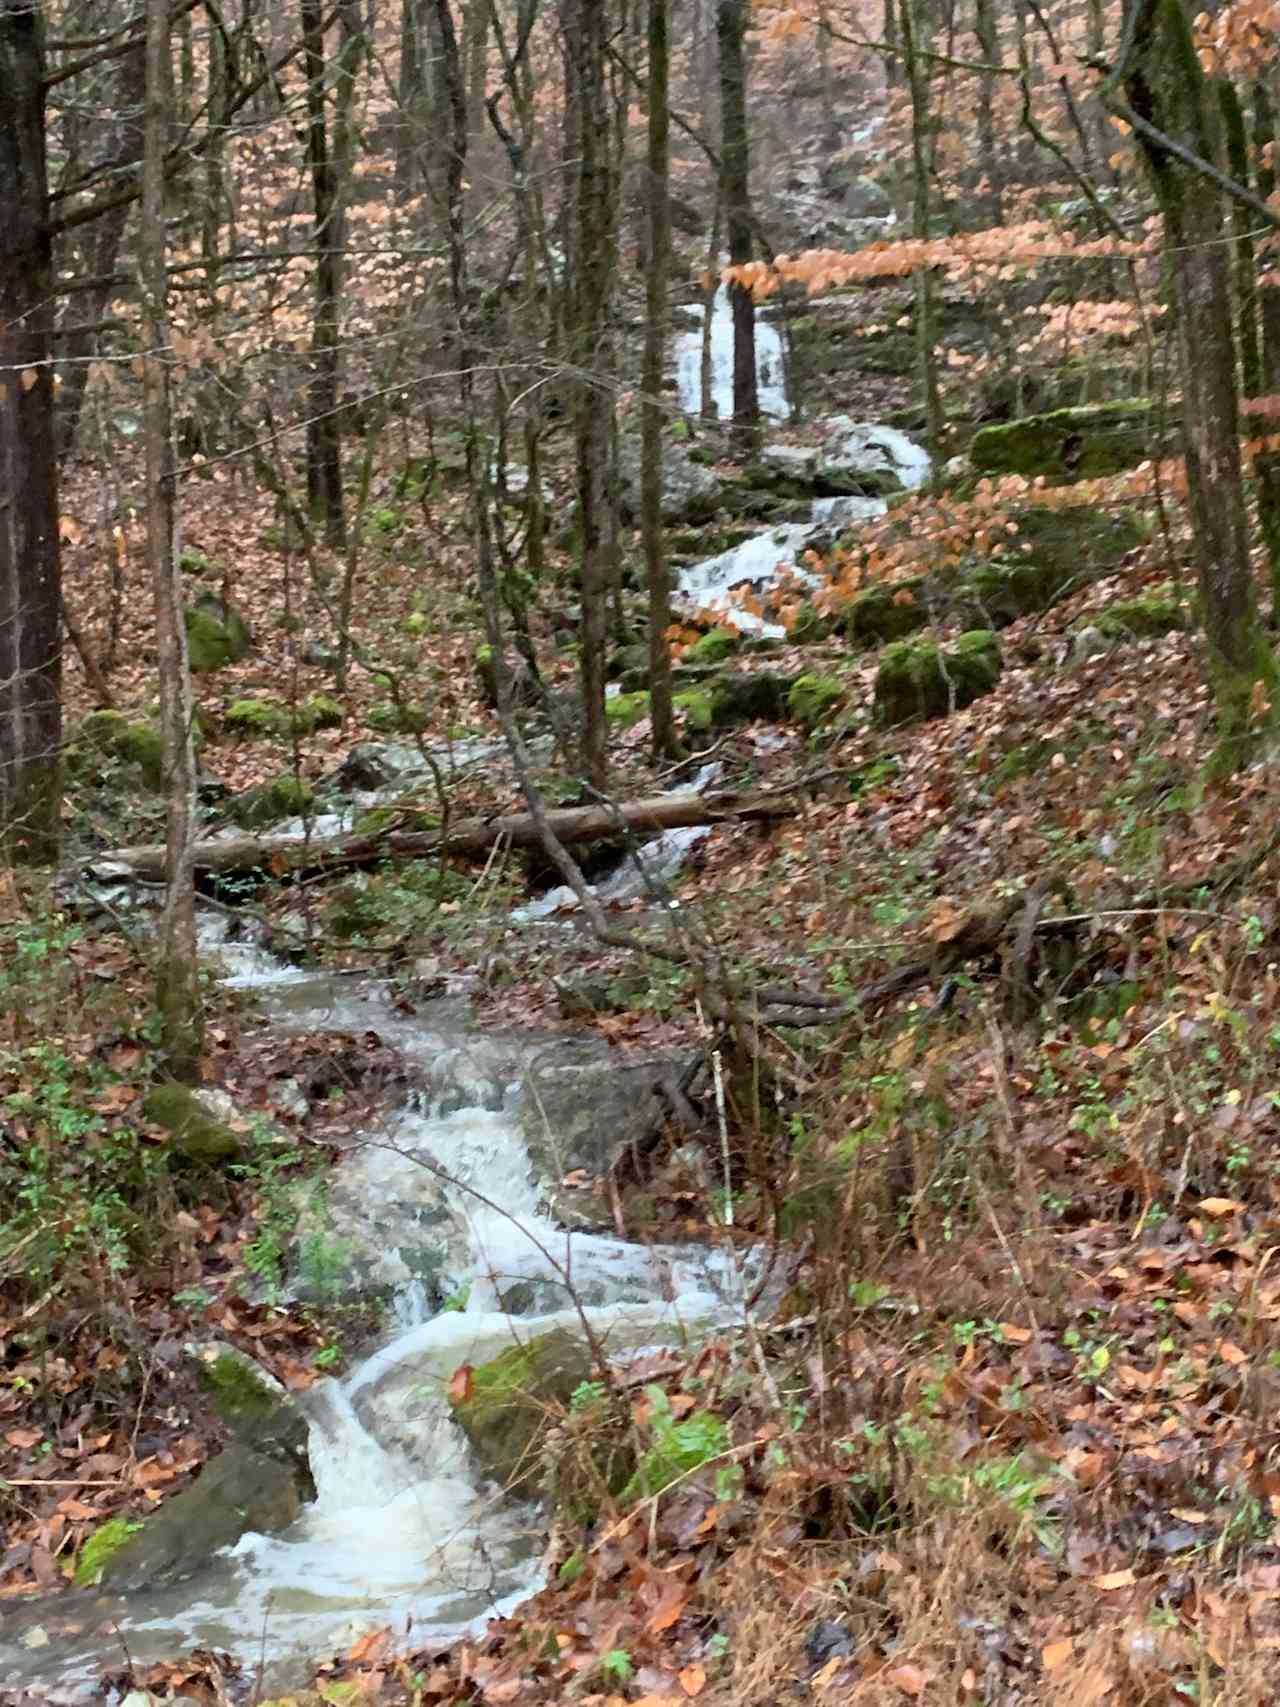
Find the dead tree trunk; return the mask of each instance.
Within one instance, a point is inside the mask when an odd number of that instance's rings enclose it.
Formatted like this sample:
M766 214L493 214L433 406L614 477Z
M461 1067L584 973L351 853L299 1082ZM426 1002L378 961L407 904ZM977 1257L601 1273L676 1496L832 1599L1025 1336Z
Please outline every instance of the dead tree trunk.
M669 189L669 0L648 0L648 134L646 312L642 388L644 395L642 432L641 515L648 591L650 702L653 753L659 758L673 756L676 744L672 699L672 673L667 631L671 621L671 585L662 514L662 415L661 396L667 324L671 235Z
M749 138L746 103L745 0L719 0L717 13L721 114L721 172L726 215L730 265L741 266L752 259L753 232L749 193ZM755 341L755 304L751 290L735 282L730 287L734 334L733 393L734 440L741 454L748 454L758 445L759 411Z

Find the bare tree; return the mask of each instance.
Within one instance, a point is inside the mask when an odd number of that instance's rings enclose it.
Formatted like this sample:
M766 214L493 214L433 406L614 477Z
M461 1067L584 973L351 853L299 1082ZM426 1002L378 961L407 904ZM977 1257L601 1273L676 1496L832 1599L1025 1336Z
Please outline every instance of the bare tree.
M641 492L641 516L649 605L649 661L652 744L655 757L670 757L676 749L670 655L666 632L671 620L671 586L662 515L662 413L660 391L662 383L667 325L671 235L669 183L669 0L648 0L648 109L646 307L642 386L643 394Z
M169 349L165 169L172 103L169 10L167 0L146 0L146 94L140 247L144 348L143 397L146 474L146 543L155 607L166 818L166 886L156 967L156 998L166 1070L175 1078L193 1083L198 1076L203 1032L203 1015L197 963L192 849L195 790L192 701L180 579L174 552L175 501L168 357Z
M753 226L750 205L749 136L746 97L746 0L718 0L717 18L721 115L721 171L731 265L742 265L752 258ZM751 290L735 282L730 287L734 334L733 402L734 438L740 450L748 453L759 441L759 411L755 344L755 304Z
M52 349L54 290L46 163L43 13L31 0L0 0L0 844L9 857L45 862L58 856L61 802L61 578Z

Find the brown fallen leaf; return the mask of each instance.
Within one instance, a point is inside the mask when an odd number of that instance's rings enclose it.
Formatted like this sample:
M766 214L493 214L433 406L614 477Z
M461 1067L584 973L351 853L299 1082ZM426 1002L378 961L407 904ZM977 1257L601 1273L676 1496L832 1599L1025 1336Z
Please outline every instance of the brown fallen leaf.
M914 1698L922 1695L928 1684L930 1675L917 1666L910 1664L904 1664L885 1673L886 1681L890 1682L904 1694Z
M1244 1209L1244 1204L1237 1200L1220 1197L1208 1197L1197 1204L1198 1208L1211 1217L1216 1218L1222 1218L1236 1213Z
M679 1683L686 1696L693 1698L699 1695L705 1687L707 1681L705 1668L696 1662L682 1669L678 1675Z
M1131 1567L1103 1574L1093 1580L1093 1587L1103 1591L1109 1591L1132 1585L1136 1580L1134 1572Z
M1045 1645L1041 1653L1042 1664L1045 1671L1053 1671L1066 1662L1073 1650L1073 1639L1068 1637Z
M450 1403L455 1406L468 1402L472 1396L474 1381L474 1366L464 1363L457 1368L448 1383L447 1394Z

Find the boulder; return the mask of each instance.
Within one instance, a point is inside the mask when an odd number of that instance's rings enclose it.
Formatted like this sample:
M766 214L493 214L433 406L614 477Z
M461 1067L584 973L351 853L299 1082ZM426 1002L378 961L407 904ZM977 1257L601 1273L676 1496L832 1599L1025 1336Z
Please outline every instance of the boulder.
M1168 586L1154 589L1126 600L1115 601L1091 616L1091 623L1105 640L1125 640L1159 637L1188 628L1190 624L1190 611L1186 600L1179 595L1177 589Z
M661 505L663 520L670 522L695 522L708 519L715 513L721 497L722 483L716 474L693 459L691 453L669 442L663 448ZM621 439L618 452L618 471L622 509L625 516L633 520L639 517L641 505L640 473L641 469L641 446L639 437L628 436Z
M234 1442L206 1464L194 1482L168 1500L97 1566L95 1580L115 1591L134 1591L161 1583L181 1581L206 1566L211 1554L235 1544L245 1533L275 1534L291 1525L303 1505L297 1474L291 1466L245 1445Z
M104 709L89 713L82 721L76 733L74 746L82 751L124 764L136 765L147 787L158 789L162 784L163 742L159 729L150 723L130 720L117 711Z
M1054 484L1111 475L1164 452L1171 422L1161 419L1158 405L1146 399L1132 399L1061 409L979 429L968 448L969 461L978 476L1017 474L1030 478L1041 477Z
M235 823L247 829L267 827L284 820L305 815L315 804L315 790L309 781L290 772L284 772L265 780L235 796L228 804L228 814Z
M533 1480L540 1470L538 1445L545 1432L570 1404L574 1392L595 1374L591 1353L581 1339L563 1329L556 1329L510 1348L473 1370L463 1392L452 1398L454 1417L466 1435L476 1460L487 1474L509 1491Z
M248 656L253 647L252 634L244 618L234 605L210 592L202 590L186 608L184 613L190 668L195 674L215 672Z
M791 718L807 730L815 729L826 720L844 700L844 685L835 677L806 672L793 683L788 693L787 706Z
M834 615L840 631L855 644L866 646L901 639L925 626L931 617L927 597L932 591L925 577L911 577L896 583L881 583L870 585L839 606Z
M246 1133L231 1123L235 1116L229 1098L215 1089L194 1089L178 1083L165 1083L153 1087L143 1099L142 1114L147 1121L164 1129L169 1135L169 1149L172 1154L190 1162L211 1163L238 1157L244 1146Z
M309 1424L302 1408L279 1381L247 1354L225 1342L213 1341L186 1348L194 1360L198 1383L234 1441L290 1468L297 1479L302 1498L314 1498L308 1455Z
M829 487L845 482L865 482L874 478L892 483L888 490L920 488L928 480L931 466L929 453L897 428L882 423L856 422L848 415L835 415L815 423L825 440L819 467L819 478Z
M964 707L994 688L1004 667L997 636L987 629L963 633L951 647L943 648L928 638L902 640L889 645L882 654L874 688L874 713L879 721L890 726L940 716Z

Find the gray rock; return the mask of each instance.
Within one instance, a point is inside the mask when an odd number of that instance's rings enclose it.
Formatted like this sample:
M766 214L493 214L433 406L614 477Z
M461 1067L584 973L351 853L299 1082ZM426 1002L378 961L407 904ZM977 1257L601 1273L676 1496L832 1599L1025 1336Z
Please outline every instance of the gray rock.
M843 187L842 203L845 213L853 218L882 219L894 212L891 198L882 186L869 177L858 175L849 180Z
M721 481L711 470L694 461L679 445L667 444L663 451L662 500L663 519L670 522L707 520L715 511L721 494ZM619 475L623 513L635 519L640 513L640 486L641 448L639 437L625 437L619 444Z
M1082 663L1110 652L1112 644L1098 627L1088 624L1072 636L1070 654L1073 661Z
M928 479L931 461L927 451L898 429L880 423L856 422L848 415L836 415L816 423L826 439L819 470L829 481L842 473L850 476L867 475L890 475L905 489L916 489Z
M289 1465L235 1442L207 1464L193 1484L168 1500L102 1567L102 1583L107 1589L133 1591L159 1583L180 1581L206 1566L212 1553L233 1545L246 1533L275 1534L288 1527L298 1515L302 1501L298 1478Z
M819 459L818 452L813 448L781 444L769 444L760 451L760 459L766 466L799 479L809 479L815 474Z

